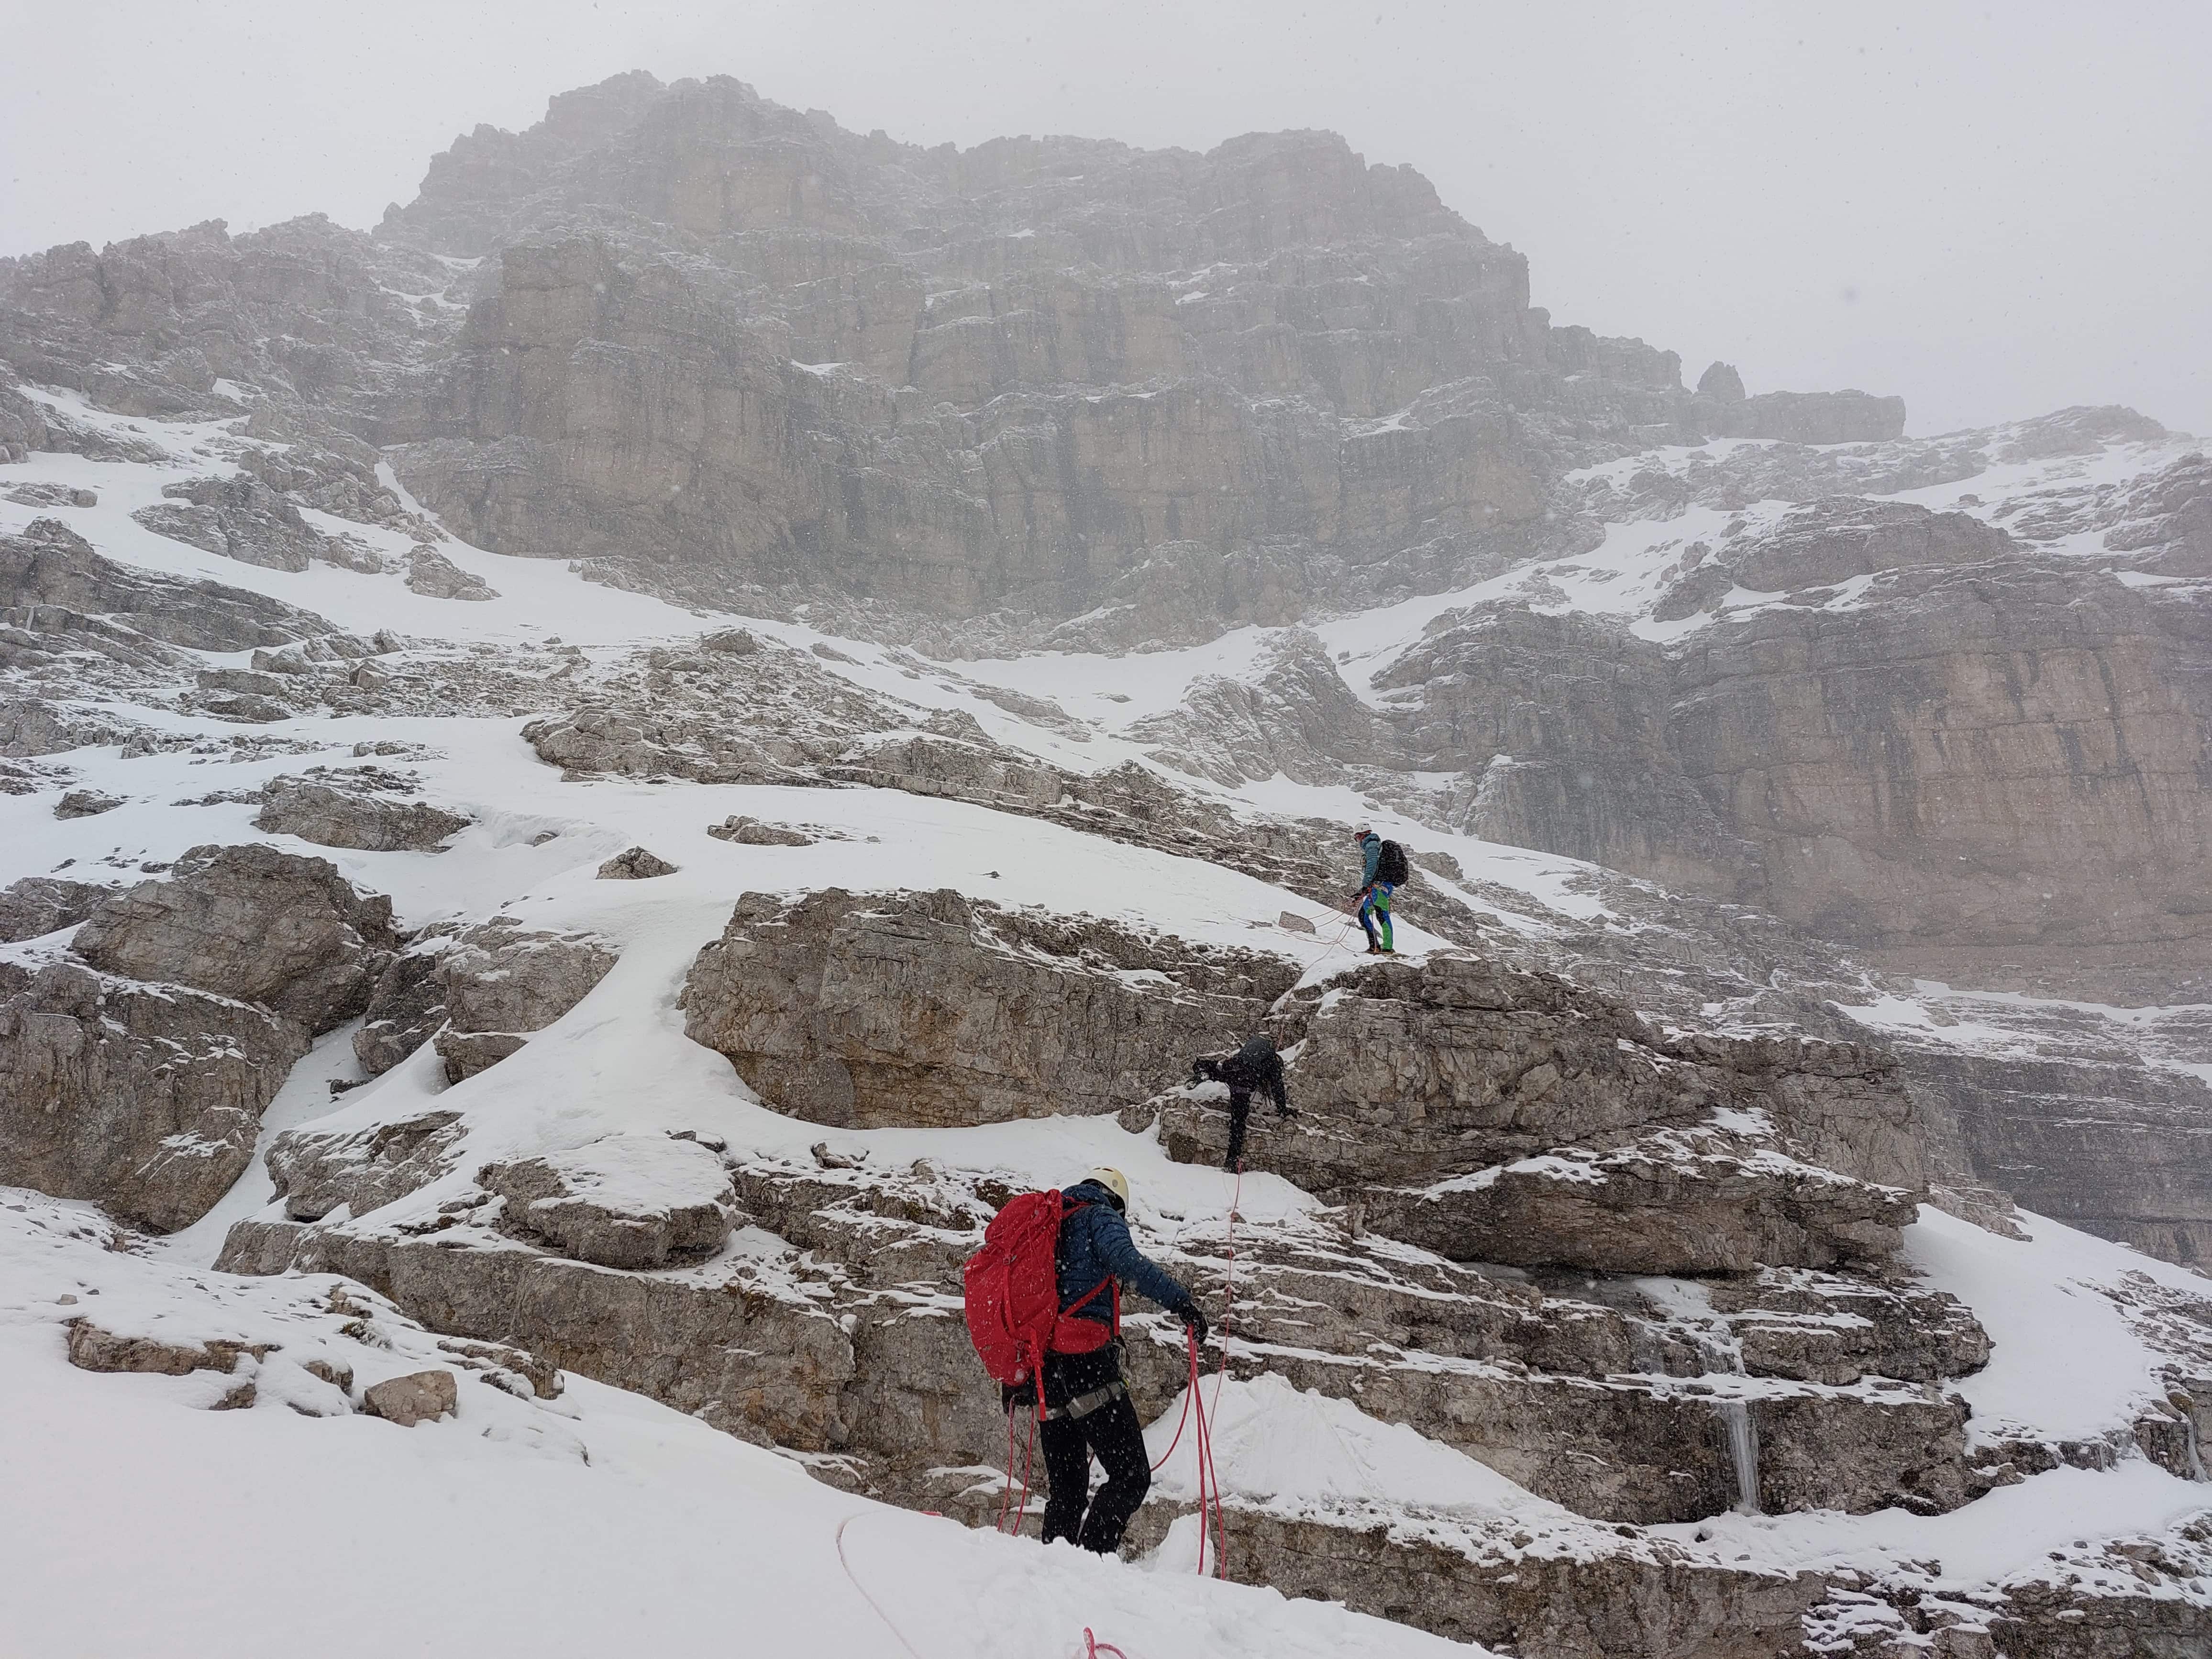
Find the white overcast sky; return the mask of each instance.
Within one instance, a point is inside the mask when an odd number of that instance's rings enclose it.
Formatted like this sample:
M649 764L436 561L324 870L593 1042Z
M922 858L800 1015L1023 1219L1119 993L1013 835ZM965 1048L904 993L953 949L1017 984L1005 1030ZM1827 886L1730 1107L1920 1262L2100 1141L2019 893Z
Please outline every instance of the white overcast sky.
M729 73L773 99L921 143L1057 131L1203 149L1251 129L1332 127L1373 161L1413 163L1466 218L1529 256L1534 301L1567 321L1679 349L1690 380L1716 356L1737 362L1752 391L1856 386L1906 396L1918 434L2090 402L2126 402L2178 428L2212 434L2212 9L2202 0L1884 3L1416 3L1112 0L738 0L681 4L287 0L0 0L0 255L226 218L235 231L316 210L361 228L413 192L429 155L479 122L517 130L538 119L550 94L640 66L665 79Z

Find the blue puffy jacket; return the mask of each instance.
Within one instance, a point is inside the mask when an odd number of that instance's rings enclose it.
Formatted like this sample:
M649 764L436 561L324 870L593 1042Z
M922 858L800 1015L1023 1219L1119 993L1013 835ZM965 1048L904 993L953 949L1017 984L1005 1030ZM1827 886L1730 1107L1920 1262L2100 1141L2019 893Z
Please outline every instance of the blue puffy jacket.
M1371 832L1361 839L1361 845L1364 857L1363 889L1373 887L1376 883L1382 848L1382 838Z
M1193 1297L1180 1283L1139 1253L1109 1191L1097 1182L1085 1182L1066 1189L1064 1197L1072 1204L1085 1206L1065 1212L1060 1231L1057 1267L1060 1304L1066 1312L1109 1276L1121 1281L1125 1291L1135 1291L1173 1312L1194 1304ZM1109 1287L1074 1312L1074 1316L1111 1323L1115 1292Z

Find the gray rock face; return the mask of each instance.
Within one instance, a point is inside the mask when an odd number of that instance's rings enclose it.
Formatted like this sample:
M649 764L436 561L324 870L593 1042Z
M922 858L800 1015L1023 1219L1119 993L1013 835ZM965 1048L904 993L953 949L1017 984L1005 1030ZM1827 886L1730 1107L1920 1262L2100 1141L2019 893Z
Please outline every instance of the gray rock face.
M721 939L699 953L684 991L687 1036L727 1055L746 1083L777 1109L820 1123L871 1127L888 1123L971 1124L1021 1117L1113 1110L1181 1077L1194 1054L1220 1047L1221 1033L1256 1030L1268 1003L1293 981L1295 966L1279 959L1138 938L1110 924L1002 910L951 892L859 896L833 888L792 903L756 894L743 896Z
M303 1028L292 1020L231 1000L167 984L158 987L112 981L66 962L46 968L0 1005L0 1182L32 1187L57 1196L98 1200L138 1224L163 1232L191 1224L211 1207L249 1163L262 1111L307 1045Z
M1722 547L1715 583L1833 581L1878 569L1859 605L1833 611L1787 603L1719 620L1666 649L1597 620L1492 610L1440 627L1377 680L1405 693L1391 718L1415 767L1479 775L1452 819L1480 835L1603 862L1675 889L1750 902L1896 970L1946 981L2107 1000L2189 1001L2212 958L2212 935L2197 908L2212 834L2203 642L2109 574L2002 552L2001 534L1960 516L1889 504L1820 502L1790 517L1777 534Z
M316 1035L362 1012L387 955L395 945L389 900L359 895L328 861L287 854L261 845L191 848L167 879L144 883L105 901L80 928L73 945L78 955L105 972L138 980L177 984L267 1007Z
M1079 617L1086 639L1200 638L1230 617L1282 623L1354 581L1389 592L1433 589L1539 535L1542 483L1577 447L1729 430L1820 443L1896 432L1902 405L1856 393L1745 398L1686 391L1674 355L1552 323L1528 302L1525 261L1454 216L1410 169L1370 167L1331 134L1247 135L1201 156L1057 138L956 155L866 139L720 79L664 88L629 79L567 95L529 132L463 138L380 233L399 245L490 258L450 361L380 410L410 485L482 545L599 559L612 579L705 598L738 583L961 620L988 611L1021 629ZM712 352L668 350L684 327L707 329ZM1086 202L1111 198L1120 230L1104 234ZM793 449L773 435L788 428L823 439Z
M46 877L31 877L20 879L0 891L0 944L37 938L80 922L115 890L110 886Z
M1759 849L1739 834L1683 774L1667 742L1667 664L1661 650L1609 620L1575 616L1544 617L1519 607L1494 607L1436 630L1376 678L1378 690L1419 691L1393 720L1413 766L1474 775L1473 792L1451 813L1456 826L1487 838L1568 854L1650 878L1675 890L1735 898L1759 880Z
M264 805L253 821L254 827L272 833L290 835L319 845L376 851L439 851L447 839L470 825L471 819L418 801L398 799L374 790L337 787L349 781L347 773L329 774L330 781L294 776L272 780L263 790Z
M1906 411L1902 398L1874 396L1854 390L1829 392L1768 392L1723 404L1721 415L1709 424L1715 436L1772 440L1809 445L1877 442L1899 437L1904 430Z
M443 987L447 1024L435 1038L450 1082L459 1082L520 1048L528 1034L545 1028L574 1007L618 959L611 949L593 936L527 929L512 919L500 918L463 932L437 962L436 975Z
M132 516L140 525L160 534L240 562L288 571L304 571L312 559L324 556L325 538L307 524L296 507L255 477L240 476L195 480L164 487L163 494L172 501L137 510Z
M652 1269L711 1255L728 1238L736 1206L728 1172L717 1155L699 1144L657 1134L612 1137L572 1152L486 1166L477 1176L480 1186L506 1200L505 1224L578 1260L614 1268Z

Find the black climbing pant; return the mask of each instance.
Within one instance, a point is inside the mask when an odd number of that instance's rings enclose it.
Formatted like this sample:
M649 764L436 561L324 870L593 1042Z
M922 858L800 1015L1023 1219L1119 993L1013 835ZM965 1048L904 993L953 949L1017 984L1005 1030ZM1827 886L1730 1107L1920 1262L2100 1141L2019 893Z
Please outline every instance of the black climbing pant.
M1050 1489L1043 1514L1042 1537L1046 1542L1063 1538L1101 1555L1116 1552L1129 1521L1146 1497L1151 1482L1150 1464L1138 1414L1125 1392L1081 1416L1049 1418L1037 1430ZM1091 1458L1095 1455L1108 1478L1094 1496L1089 1490Z
M1252 1097L1250 1092L1232 1087L1230 1095L1230 1128L1224 1168L1232 1171L1238 1167L1243 1158L1249 1117Z

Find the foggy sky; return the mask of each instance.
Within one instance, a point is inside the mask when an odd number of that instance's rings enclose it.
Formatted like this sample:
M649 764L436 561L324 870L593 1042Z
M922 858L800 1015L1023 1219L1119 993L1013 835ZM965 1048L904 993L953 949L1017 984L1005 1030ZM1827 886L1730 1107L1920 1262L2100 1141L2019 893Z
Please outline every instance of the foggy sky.
M3 0L0 33L0 255L225 219L237 231L316 210L360 228L412 194L430 155L480 122L517 130L539 118L549 94L637 67L665 79L729 73L783 104L825 108L848 128L927 143L1055 131L1201 149L1252 129L1331 127L1373 161L1412 162L1468 220L1529 256L1534 299L1555 318L1680 351L1688 380L1715 356L1737 363L1750 390L1856 387L1906 397L1915 434L2039 413L2071 403L2126 402L2177 428L2212 434L2212 8L2187 0L2152 3L1516 5L1054 0L704 0L685 6L585 0L385 0L377 4L170 0L53 6Z

